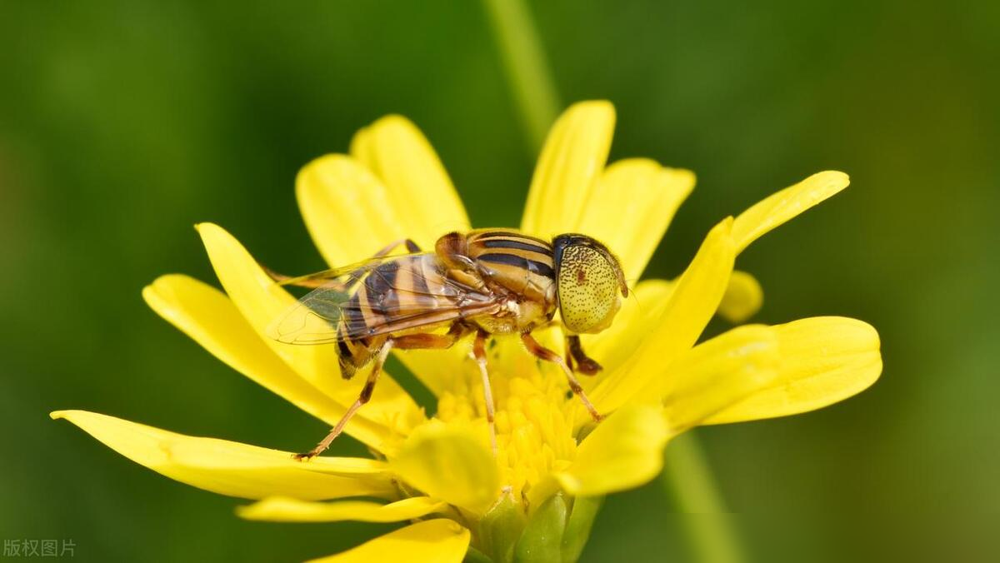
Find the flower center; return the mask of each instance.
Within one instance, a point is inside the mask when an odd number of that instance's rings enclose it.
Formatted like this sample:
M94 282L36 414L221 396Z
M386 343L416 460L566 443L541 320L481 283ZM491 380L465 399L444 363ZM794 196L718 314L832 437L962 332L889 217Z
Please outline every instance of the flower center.
M495 422L498 448L497 461L502 486L510 486L514 499L519 499L544 477L554 470L564 469L575 458L577 443L573 434L572 409L568 408L566 383L560 372L529 357L516 339L502 339L491 345L488 351L488 368L495 406ZM453 390L440 394L436 418L448 424L472 424L486 432L486 409L481 376L477 366L470 360L456 379Z

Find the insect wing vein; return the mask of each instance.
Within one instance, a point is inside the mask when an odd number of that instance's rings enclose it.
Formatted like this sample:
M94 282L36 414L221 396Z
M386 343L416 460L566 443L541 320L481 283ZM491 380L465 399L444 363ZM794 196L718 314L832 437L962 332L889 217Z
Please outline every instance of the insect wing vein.
M308 293L270 325L267 335L276 340L290 344L323 344L374 336L446 323L461 318L493 312L498 306L494 295L448 278L434 254L426 253L381 258L342 268L292 279L328 280L326 284Z

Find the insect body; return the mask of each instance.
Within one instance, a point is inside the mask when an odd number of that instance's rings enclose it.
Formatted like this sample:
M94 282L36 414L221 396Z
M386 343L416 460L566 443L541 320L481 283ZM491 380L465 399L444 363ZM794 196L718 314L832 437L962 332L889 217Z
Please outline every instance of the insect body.
M620 305L618 295L629 295L619 263L606 246L582 234L562 234L549 242L509 229L485 229L462 233L453 232L439 238L433 252L423 252L410 240L395 242L361 264L296 278L271 274L281 284L316 288L269 327L273 339L292 344L336 343L342 377L349 378L369 362L375 362L360 395L327 437L311 451L295 457L306 460L326 450L356 411L370 399L383 364L391 349L446 349L468 334L476 333L472 351L482 374L493 447L496 451L491 392L486 364L485 341L491 334L518 334L531 354L561 366L573 391L578 395L594 419L601 419L574 376L574 370L591 376L601 367L583 351L578 334L598 332L608 327ZM540 345L530 333L552 323L557 310L567 335L566 358ZM394 249L405 243L409 254L389 255Z

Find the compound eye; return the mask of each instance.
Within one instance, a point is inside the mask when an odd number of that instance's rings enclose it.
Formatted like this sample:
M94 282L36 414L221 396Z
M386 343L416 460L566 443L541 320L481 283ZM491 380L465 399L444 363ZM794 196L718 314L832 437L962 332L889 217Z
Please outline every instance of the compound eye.
M600 332L609 326L620 306L618 295L620 286L617 265L610 262L609 257L591 246L577 245L568 245L562 252L557 283L560 309L563 324L571 333L589 333Z

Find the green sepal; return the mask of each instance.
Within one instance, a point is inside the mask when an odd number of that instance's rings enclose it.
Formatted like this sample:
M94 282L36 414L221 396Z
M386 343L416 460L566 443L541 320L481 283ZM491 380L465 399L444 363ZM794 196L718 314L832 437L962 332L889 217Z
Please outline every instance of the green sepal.
M572 510L567 523L562 542L562 563L569 563L577 561L582 553L590 534L594 520L604 501L603 495L594 497L578 497L574 499Z
M541 562L562 562L562 543L567 521L567 507L562 493L558 493L545 501L542 505L537 508L524 530L514 550L514 561L518 563Z
M463 563L493 563L492 559L473 547L469 546L463 559Z
M514 548L525 527L527 519L520 504L516 502L510 492L504 492L501 498L483 517L479 523L480 548L495 563L512 563L514 555Z

